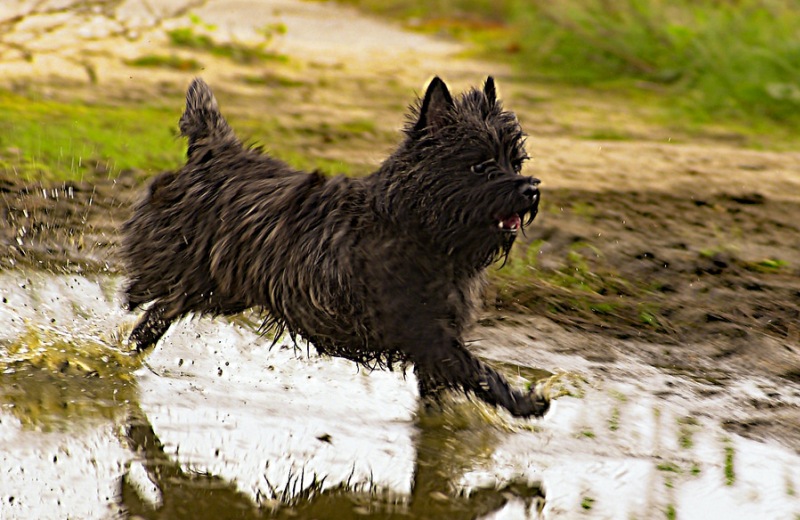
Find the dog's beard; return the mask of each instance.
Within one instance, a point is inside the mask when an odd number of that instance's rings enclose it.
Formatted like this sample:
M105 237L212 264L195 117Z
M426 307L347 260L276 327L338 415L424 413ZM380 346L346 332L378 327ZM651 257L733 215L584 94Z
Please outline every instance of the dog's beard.
M502 238L502 242L498 251L494 256L492 262L500 262L502 259L501 268L507 263L509 254L514 243L516 239L516 233L506 233Z
M518 235L525 232L525 228L532 223L538 212L538 197L532 201L517 195L515 190L502 190L507 192L505 198L495 190L486 190L481 195L469 198L469 203L458 202L458 210L453 211L454 217L439 222L434 226L426 226L434 231L431 238L449 255L453 255L466 265L476 269L483 269L497 262L502 262L501 268L507 262L511 249Z
M509 212L509 216L503 217L498 219L499 245L490 257L489 263L498 262L502 261L501 268L506 264L512 247L519 233L525 234L525 228L533 222L538 213L539 196L526 208L518 211Z
M472 242L471 250L468 255L471 258L470 263L480 269L485 268L495 263L501 263L500 267L502 267L507 263L509 255L519 233L523 232L524 224L522 224L515 231L490 229L488 233L484 232L482 240L477 240Z

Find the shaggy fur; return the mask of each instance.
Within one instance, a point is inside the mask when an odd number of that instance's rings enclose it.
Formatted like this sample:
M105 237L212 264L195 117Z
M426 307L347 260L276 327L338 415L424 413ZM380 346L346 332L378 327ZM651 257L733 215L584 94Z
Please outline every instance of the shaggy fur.
M507 255L517 233L536 216L539 201L538 180L518 175L525 157L524 135L514 114L503 110L490 77L483 86L453 99L443 81L434 77L421 101L412 107L403 142L375 173L365 178L332 177L298 171L260 151L243 147L224 119L208 86L199 78L191 84L179 129L188 140L188 163L179 171L163 174L152 181L148 193L124 227L123 255L130 277L126 293L129 310L152 302L129 338L139 351L154 345L174 321L189 313L230 315L255 306L267 315L266 325L307 339L320 353L346 358L367 366L413 362L422 396L436 396L441 389L459 389L519 416L543 415L550 400L539 392L525 394L511 388L502 376L469 353L462 338L473 320L486 267Z

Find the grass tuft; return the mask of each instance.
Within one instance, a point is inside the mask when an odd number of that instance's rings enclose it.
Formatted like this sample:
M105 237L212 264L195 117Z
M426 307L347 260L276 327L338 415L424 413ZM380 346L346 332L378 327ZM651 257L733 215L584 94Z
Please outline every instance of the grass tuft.
M677 418L679 431L678 442L681 448L686 449L692 448L694 444L693 437L693 433L701 428L696 418L689 416Z
M724 467L725 481L725 485L732 486L735 482L734 457L734 449L729 440L725 448L725 458Z
M681 469L674 463L670 462L663 462L656 466L659 471L678 473L681 473Z
M202 69L203 65L195 59L189 58L184 58L173 54L167 55L151 54L147 54L125 62L127 65L137 67L162 68L181 71L198 71Z
M266 26L259 30L259 34L263 37L263 41L253 44L249 44L236 41L220 42L210 35L218 29L215 25L204 23L196 14L189 17L193 25L178 28L168 31L167 35L172 46L177 47L207 52L215 56L229 59L237 63L249 65L258 64L265 61L287 61L287 57L269 49L269 45L275 37L286 33L286 26L282 24L275 24Z
M745 269L756 272L770 274L780 272L789 266L788 262L778 259L768 258L758 261L752 262L748 262L744 264Z

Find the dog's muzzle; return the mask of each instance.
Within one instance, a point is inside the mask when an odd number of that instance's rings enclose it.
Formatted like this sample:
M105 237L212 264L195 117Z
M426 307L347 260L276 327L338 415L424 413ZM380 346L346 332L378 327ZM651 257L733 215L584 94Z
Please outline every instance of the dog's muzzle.
M538 187L541 182L538 178L528 177L524 179L526 182L522 183L519 189L520 194L531 201L531 203L537 203L539 196L539 191Z
M506 214L499 214L495 215L495 220L500 231L507 233L514 234L525 226L531 223L537 214L540 195L538 187L540 181L532 177L525 177L517 180L516 190L519 197L518 205L513 212Z
M523 214L527 214L524 224L526 226L532 223L538 213L538 208L540 200L540 195L539 186L541 182L539 179L532 177L527 177L526 182L521 185L519 189L521 195L529 201L529 204Z

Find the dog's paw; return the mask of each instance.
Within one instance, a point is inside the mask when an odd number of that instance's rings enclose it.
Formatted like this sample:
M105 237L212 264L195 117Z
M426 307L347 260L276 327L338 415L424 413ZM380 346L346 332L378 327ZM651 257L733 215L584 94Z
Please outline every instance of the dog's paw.
M551 401L551 383L550 378L546 380L540 381L533 385L528 394L528 398L530 399L533 405L533 415L537 417L542 417L549 410Z
M524 395L524 402L521 407L520 413L513 414L524 417L541 417L545 415L550 408L553 382L555 378L551 377L546 379L540 380L533 384L526 385L527 391Z

